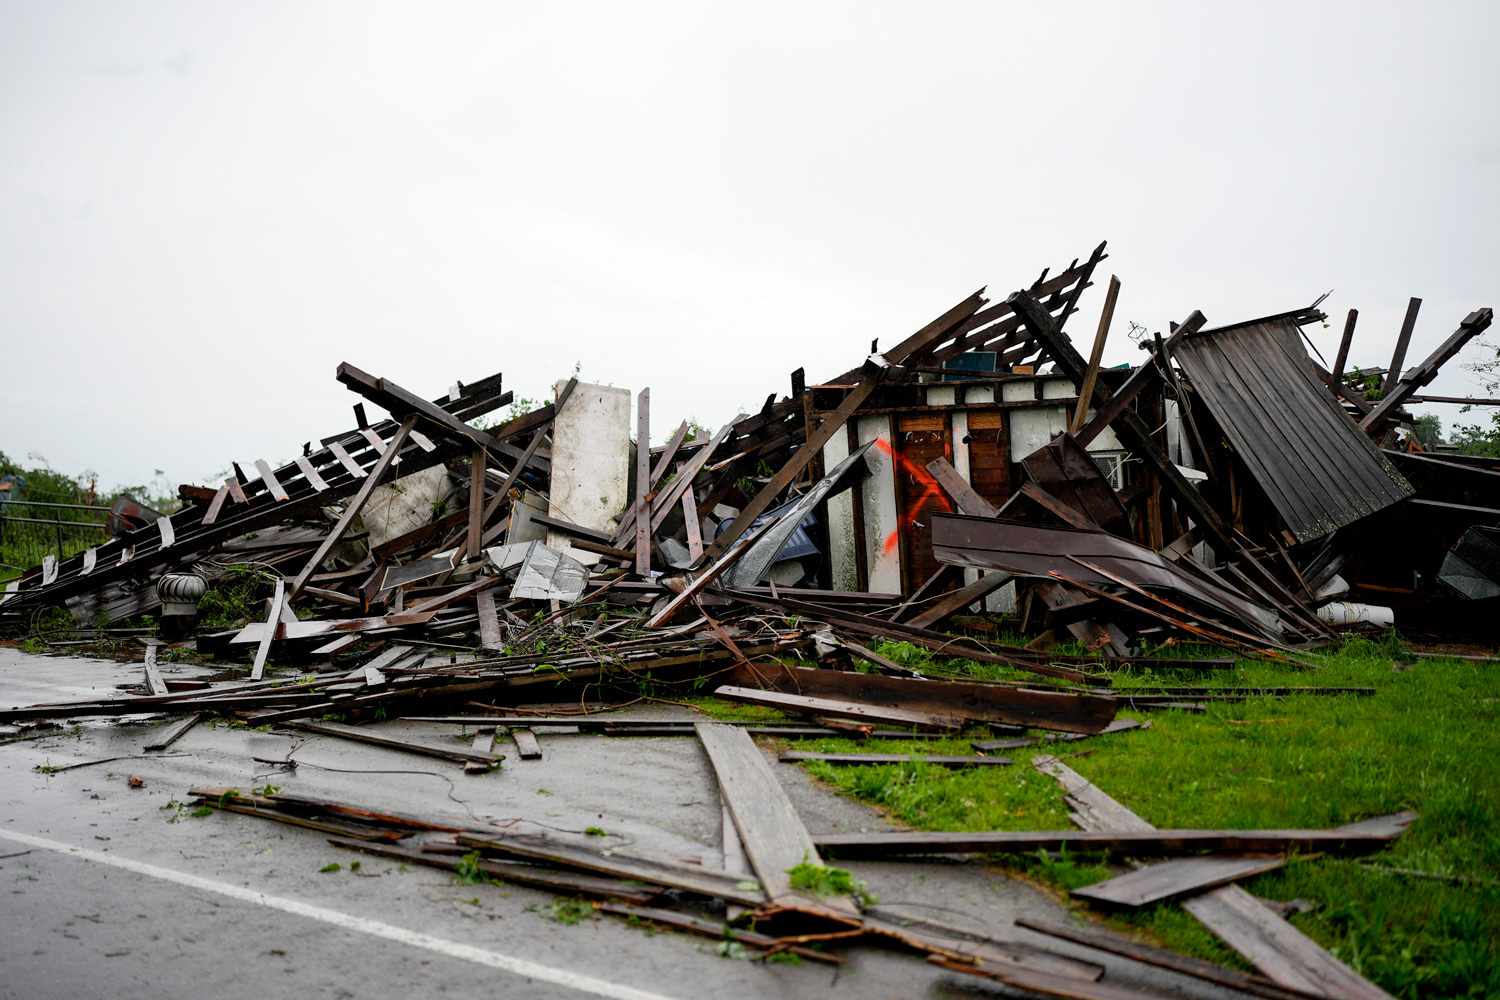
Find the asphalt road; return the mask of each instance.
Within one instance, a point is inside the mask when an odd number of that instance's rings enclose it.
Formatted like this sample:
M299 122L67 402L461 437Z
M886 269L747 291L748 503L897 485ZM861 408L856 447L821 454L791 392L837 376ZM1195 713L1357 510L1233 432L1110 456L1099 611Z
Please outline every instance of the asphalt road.
M375 996L689 998L705 996L800 998L948 997L1002 995L992 984L930 967L915 957L869 948L853 948L844 967L770 964L720 956L718 942L672 933L649 933L607 916L568 925L554 920L551 895L522 888L460 885L446 872L348 854L312 832L229 813L196 818L177 806L193 785L252 787L271 781L288 791L381 805L408 812L525 819L566 830L600 826L617 842L719 866L719 805L711 771L696 741L683 738L543 737L544 760L522 762L512 754L500 772L468 777L455 765L331 739L200 725L164 754L48 775L34 768L134 754L172 721L95 720L58 734L0 745L0 998L346 997ZM1065 920L1065 909L1049 895L979 864L915 862L853 865L887 907L1025 939L1009 924L1019 915ZM139 666L28 655L0 648L0 706L100 696L139 679ZM813 832L890 829L878 814L815 785L794 765L775 764L778 775ZM1073 951L1110 968L1110 982L1133 982L1162 995L1214 996L1200 985ZM457 727L395 723L386 727L436 741L452 739ZM300 767L288 774L251 760L285 758L293 751ZM191 676L199 670L167 664L165 675ZM128 788L130 774L143 778L145 788Z

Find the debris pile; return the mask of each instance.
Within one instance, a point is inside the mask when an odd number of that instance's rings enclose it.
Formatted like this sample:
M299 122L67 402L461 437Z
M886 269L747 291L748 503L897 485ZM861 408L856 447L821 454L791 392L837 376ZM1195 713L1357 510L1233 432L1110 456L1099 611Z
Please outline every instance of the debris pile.
M1400 832L1401 820L1330 831L1153 831L1056 764L1088 832L812 836L803 828L752 735L939 735L988 726L978 757L933 756L940 766L1004 766L987 751L1029 743L1023 728L1075 738L1119 728L1117 708L1194 707L1211 695L1189 686L1114 694L1109 674L1135 668L1227 670L1235 660L1170 648L1203 644L1303 668L1301 654L1335 638L1319 610L1337 598L1392 607L1403 624L1450 629L1500 608L1500 463L1418 451L1405 409L1453 355L1491 324L1491 309L1474 310L1427 360L1403 368L1420 301L1413 300L1388 369L1347 369L1357 314L1351 309L1334 365L1308 355L1301 328L1326 319L1318 305L1211 329L1199 311L1142 341L1139 367L1100 367L1120 282L1112 277L1087 359L1063 331L1105 254L1103 247L997 302L975 292L902 341L822 384L792 372L789 390L707 434L685 421L663 436L648 393L567 380L549 404L488 427L480 422L512 402L496 373L432 399L343 363L336 378L357 396L355 428L305 444L290 463L235 470L221 486L181 486L178 512L122 525L112 541L35 567L5 588L0 622L22 629L42 610L66 608L85 633L145 613L159 613L162 635L247 667L217 683L162 680L150 645L139 695L0 710L2 721L155 713L185 717L161 750L209 712L427 755L482 773L500 764L494 733L510 732L523 758L541 756L536 734L576 731L697 737L718 775L726 807L722 871L560 839L542 829L498 828L290 795L195 789L213 807L321 830L344 847L440 866L476 864L494 877L603 901L604 911L723 937L726 912L756 914L728 930L745 945L837 962L821 945L878 938L952 967L1053 996L1131 995L1094 986L1099 967L1032 948L884 918L849 892L813 893L788 874L829 857L1024 851L1044 846L1180 857L1092 888L1087 899L1124 906L1183 896L1234 934L1281 919L1229 884L1294 852L1372 850ZM1258 996L1381 995L1286 924L1280 949L1243 944L1268 979L1213 969L1211 981ZM802 716L805 723L745 727L588 714L618 691L701 692ZM231 630L194 622L198 601L250 565L271 588L262 616ZM1002 681L942 676L891 660L882 641L1005 669ZM368 722L399 718L467 726L481 734L467 750L384 735ZM994 614L1011 615L1028 644L1001 641ZM539 716L526 706L572 700L584 713ZM1138 945L1090 942L1159 965ZM668 905L664 893L719 909ZM1288 948L1303 971L1283 972Z

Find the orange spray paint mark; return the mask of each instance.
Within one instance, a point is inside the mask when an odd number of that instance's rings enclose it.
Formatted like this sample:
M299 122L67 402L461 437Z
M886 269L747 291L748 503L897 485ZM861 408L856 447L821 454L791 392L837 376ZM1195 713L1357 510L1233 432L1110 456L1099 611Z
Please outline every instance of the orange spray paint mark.
M954 509L946 494L928 471L910 460L902 453L898 451L885 438L875 438L874 445L885 454L921 487L921 492L907 502L899 520L900 525L914 526L925 504L931 501L949 513ZM889 555L897 549L900 539L900 526L885 538L883 545L884 554Z

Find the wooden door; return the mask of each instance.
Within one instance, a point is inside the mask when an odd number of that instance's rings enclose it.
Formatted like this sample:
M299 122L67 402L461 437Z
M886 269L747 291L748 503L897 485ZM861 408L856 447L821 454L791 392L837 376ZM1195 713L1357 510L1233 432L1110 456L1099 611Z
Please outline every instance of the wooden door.
M937 458L952 459L951 434L946 415L924 415L896 417L895 425L894 458L903 591L909 594L941 567L932 554L930 517L933 511L953 511L953 504L926 468L927 463Z
M1001 506L1012 493L1011 466L1004 413L1000 411L969 411L968 416L969 480L976 492L996 507Z

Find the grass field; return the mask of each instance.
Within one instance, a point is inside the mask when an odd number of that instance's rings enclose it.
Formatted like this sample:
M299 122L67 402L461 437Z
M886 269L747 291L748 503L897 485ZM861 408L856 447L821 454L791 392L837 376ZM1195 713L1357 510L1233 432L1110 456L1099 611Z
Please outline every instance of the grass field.
M1306 858L1242 884L1253 893L1274 900L1309 900L1315 908L1290 918L1295 925L1384 989L1402 997L1500 997L1500 667L1446 659L1397 664L1393 644L1354 639L1336 653L1314 656L1316 672L1253 661L1208 676L1178 671L1118 674L1115 687L1192 684L1365 686L1377 689L1372 696L1260 698L1241 703L1208 703L1207 713L1121 713L1151 721L1151 729L1006 752L1016 766L953 771L914 764L848 767L814 763L803 766L840 791L881 808L902 823L924 830L1070 829L1059 786L1029 766L1032 756L1050 752L1152 824L1163 827L1229 828L1326 827L1411 808L1421 816L1390 849L1363 859ZM1137 928L1172 948L1241 968L1244 964L1177 906L1167 903L1113 922ZM1118 872L1099 859L1040 855L996 860L1064 891ZM802 740L792 748L828 752L971 753L967 738L941 741ZM931 663L909 647L886 645L880 652L941 669L997 676L1004 670L961 663ZM740 712L721 703L715 712Z

